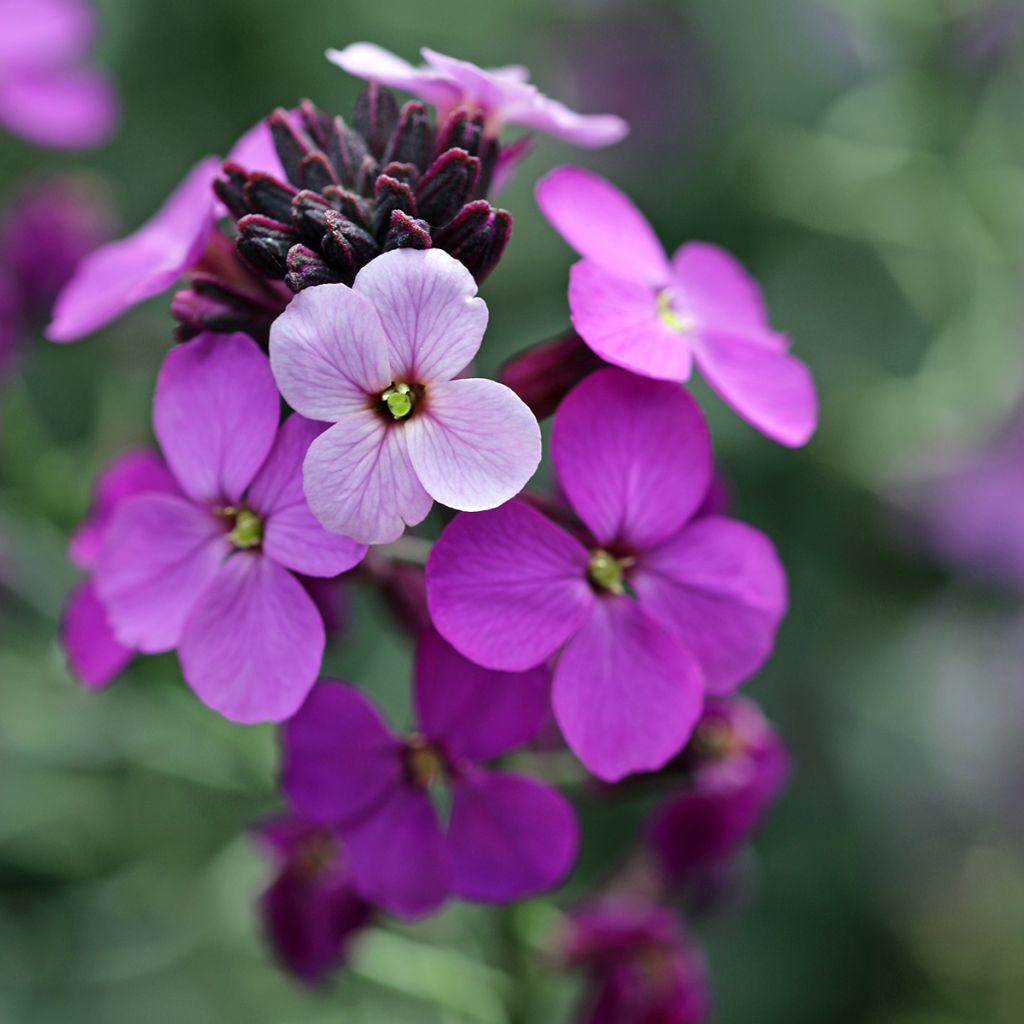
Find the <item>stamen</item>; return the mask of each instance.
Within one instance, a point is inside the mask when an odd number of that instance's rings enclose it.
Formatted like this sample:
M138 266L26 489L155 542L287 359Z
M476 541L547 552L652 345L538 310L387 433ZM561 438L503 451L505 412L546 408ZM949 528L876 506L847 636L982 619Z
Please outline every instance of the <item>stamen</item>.
M407 383L393 383L380 397L395 420L400 420L408 416L413 410L415 399L412 389Z
M445 771L445 761L441 751L422 737L414 736L407 741L404 760L407 778L413 785L425 790L443 779Z
M663 324L677 333L686 333L693 329L694 325L692 319L678 312L673 304L673 292L669 289L663 289L657 296L656 303L658 315Z
M263 535L263 523L261 518L251 510L245 509L224 511L228 514L234 514L235 518L234 526L228 535L229 540L237 549L248 549L256 547L262 543Z
M618 558L604 550L599 549L593 552L589 561L587 571L588 578L593 585L619 595L628 594L627 584L624 577L625 570L635 563L633 558Z

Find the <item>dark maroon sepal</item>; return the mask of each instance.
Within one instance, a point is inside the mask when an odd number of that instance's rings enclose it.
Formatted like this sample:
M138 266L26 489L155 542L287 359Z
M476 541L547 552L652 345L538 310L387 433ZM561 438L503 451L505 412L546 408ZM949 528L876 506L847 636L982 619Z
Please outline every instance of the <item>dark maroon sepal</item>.
M416 194L418 206L423 217L429 222L435 224L445 224L452 219L470 198L475 188L480 172L480 160L462 149L454 148L442 153L427 170L419 184Z
M390 223L383 247L383 251L388 251L399 248L408 248L424 250L432 247L430 227L425 221L413 218L398 209L392 213Z
M494 209L484 200L477 200L463 207L459 214L443 227L434 232L433 243L451 254L468 268L478 283L482 282L498 263L511 236L512 218L507 211Z
M566 394L587 375L606 364L590 349L573 330L557 337L532 346L508 360L500 370L498 379L518 394L539 420L553 414Z
M399 114L397 102L393 94L372 80L356 99L353 118L353 127L365 140L372 155L379 160L383 155L389 140L397 125Z
M283 278L287 270L286 260L288 251L297 240L297 234L291 226L260 214L249 214L237 222L238 238L236 244L237 251L247 264L258 272L270 277Z

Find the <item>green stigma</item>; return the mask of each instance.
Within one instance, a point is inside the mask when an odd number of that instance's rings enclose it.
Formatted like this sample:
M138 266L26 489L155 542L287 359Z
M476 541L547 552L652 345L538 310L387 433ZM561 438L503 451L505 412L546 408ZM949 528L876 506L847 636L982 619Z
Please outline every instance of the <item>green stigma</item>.
M631 559L618 559L604 550L598 550L592 553L587 569L588 578L594 586L607 590L612 593L621 595L627 593L624 578L624 569L631 563Z
M687 317L678 313L672 304L673 296L669 289L665 289L658 293L656 301L657 311L660 320L671 330L678 333L685 333L691 330L693 326L692 321Z
M408 416L412 411L414 403L414 397L411 387L404 383L394 383L380 396L394 419L400 420Z
M255 513L247 509L241 509L235 513L235 520L233 528L228 535L229 540L237 549L247 549L257 547L263 540L263 523L261 518Z

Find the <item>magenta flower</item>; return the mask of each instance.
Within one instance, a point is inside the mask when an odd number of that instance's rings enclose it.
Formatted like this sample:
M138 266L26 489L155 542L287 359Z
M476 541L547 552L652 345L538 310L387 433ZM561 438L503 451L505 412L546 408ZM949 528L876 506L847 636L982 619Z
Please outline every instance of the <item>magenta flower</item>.
M198 263L216 230L216 221L225 211L213 192L213 184L221 172L221 159L210 155L197 163L154 216L131 235L95 249L79 264L78 269L58 298L46 336L54 342L72 342L103 327L134 306L162 292ZM262 121L238 140L228 159L271 173L282 173L266 126Z
M297 978L311 985L320 984L329 972L343 963L354 938L373 921L374 909L353 889L341 838L336 829L310 824L294 817L283 817L261 825L256 831L257 839L277 865L277 875L261 896L259 904L267 940L282 965Z
M565 966L585 970L590 978L576 1020L581 1024L701 1024L711 1018L712 1005L705 961L669 910L645 902L620 898L587 906L572 915L560 952Z
M119 502L105 531L95 587L120 643L148 654L177 648L185 679L204 703L236 722L279 721L294 713L316 680L325 643L324 625L313 601L294 574L329 578L357 564L366 550L347 538L327 535L310 515L301 491L301 460L322 426L292 415L278 430L279 400L268 362L251 338L238 334L200 337L170 352L159 375L154 405L154 427L162 452L182 494L140 494Z
M749 839L779 795L790 775L790 756L783 742L754 703L738 698L709 701L683 758L689 775L680 792L661 807L649 827L649 841L664 875L675 885L692 881L696 873L722 865Z
M57 148L88 148L104 142L114 130L118 115L118 100L107 78L97 71L80 65L93 40L96 26L93 12L84 0L0 0L0 125L34 143Z
M520 491L540 463L541 443L538 424L523 402L507 387L486 379L452 379L468 365L481 343L489 314L471 275L462 264L441 250L402 249L383 254L361 269L352 286L326 284L301 291L270 329L270 358L278 388L292 407L305 416L335 424L311 444L304 466L304 487L312 511L327 529L369 544L390 542L426 517L434 500L465 512L493 508Z
M433 911L450 895L481 902L509 902L559 884L574 862L578 841L576 820L568 802L553 789L524 776L482 769L480 762L491 760L528 741L540 727L547 707L548 675L543 668L513 675L490 672L465 660L431 630L419 641L414 672L414 699L420 732L406 739L393 735L369 700L355 688L335 682L320 682L296 716L283 726L283 788L293 808L306 819L338 827L345 841L354 885L361 894L394 914L413 917ZM431 798L441 788L451 801L443 826Z
M438 112L438 121L442 122L455 110L461 108L484 115L486 133L497 138L505 125L521 125L584 147L601 147L618 142L629 132L627 123L615 115L581 115L543 94L530 82L527 69L517 66L488 69L423 48L420 52L426 64L416 67L378 46L368 43L354 43L341 50L327 50L328 59L350 74L408 92L435 106Z
M705 693L727 693L756 671L769 654L786 607L786 576L768 539L747 525L714 515L695 518L711 481L711 453L707 427L693 397L680 388L610 368L589 375L565 398L554 419L551 450L561 487L582 524L571 534L522 502L511 502L496 511L455 518L435 545L427 564L428 601L435 626L459 651L481 665L515 672L541 663L563 648L554 669L553 708L568 745L594 774L607 780L661 767L684 746L699 716Z
M773 440L793 448L806 444L816 428L818 415L816 388L807 367L789 353L788 339L771 329L758 286L728 253L710 244L693 242L680 247L670 262L649 223L626 196L605 180L578 168L562 167L549 174L537 186L537 200L547 219L583 259L571 268L569 302L574 327L592 349L606 361L654 379L687 381L695 361L709 385L735 412Z

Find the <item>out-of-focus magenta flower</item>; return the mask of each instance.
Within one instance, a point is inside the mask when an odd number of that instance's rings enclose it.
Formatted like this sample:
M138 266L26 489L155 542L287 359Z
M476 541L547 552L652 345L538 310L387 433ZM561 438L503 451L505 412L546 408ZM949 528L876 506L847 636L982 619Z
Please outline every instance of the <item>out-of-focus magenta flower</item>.
M711 1017L712 1003L704 957L683 931L674 915L667 909L644 902L620 899L584 907L573 914L561 944L561 960L567 967L586 971L589 981L576 1020L581 1024L702 1024Z
M520 899L559 883L573 865L578 843L576 819L566 799L548 786L516 774L484 770L480 765L525 743L538 731L547 707L549 676L543 667L512 675L492 672L466 661L433 631L426 632L418 645L414 675L414 699L420 732L409 738L395 737L366 696L346 684L328 681L318 684L296 716L282 727L283 787L291 806L306 819L337 826L344 838L354 885L362 895L397 915L415 917L435 910L451 894L467 900L502 903ZM451 801L443 826L430 797L442 797Z
M692 881L696 873L721 866L749 839L777 798L790 774L790 758L784 743L754 703L740 698L709 700L682 759L689 775L680 793L670 798L655 815L649 827L649 843L666 878L675 886Z
M106 612L98 598L91 575L98 562L105 532L116 507L131 496L148 493L180 494L180 490L166 466L156 453L146 450L131 450L122 454L111 463L99 478L88 517L71 538L68 551L71 561L88 574L73 592L65 608L61 624L61 638L72 673L89 689L102 689L128 665L135 652L119 642L111 629Z
M301 490L301 459L322 425L291 415L278 430L280 401L267 360L250 337L238 335L202 336L171 351L160 372L154 404L154 427L162 452L182 494L141 494L118 503L107 526L96 572L96 588L120 643L148 654L177 648L185 679L204 703L235 722L280 721L295 712L316 680L325 644L324 625L315 604L294 574L331 578L358 563L366 549L347 538L326 534L310 513Z
M197 162L157 213L130 236L99 247L83 259L57 300L46 337L55 342L73 342L101 328L131 308L165 290L199 262L216 229L216 219L225 213L212 188L220 171L221 159L212 155ZM247 132L233 147L228 160L247 161L254 169L281 170L266 126L261 122Z
M93 40L96 26L93 12L85 0L0 0L0 125L34 143L50 147L76 149L97 146L110 136L118 120L117 96L105 75L81 64Z
M443 532L427 563L428 600L434 624L457 649L481 665L515 672L543 662L565 645L556 663L552 704L568 745L595 775L612 782L632 772L658 769L681 750L698 719L706 693L727 693L753 674L770 654L787 602L785 573L768 538L743 523L714 516L695 518L712 480L708 428L694 399L681 388L609 368L590 375L565 398L554 419L551 450L561 487L582 524L571 534L523 502L513 501L494 511L458 516Z
M383 254L360 271L351 288L339 283L304 289L270 328L270 357L277 385L288 403L303 415L335 424L311 445L304 464L304 487L311 509L326 529L372 545L392 541L426 517L435 500L452 508L469 511L494 508L520 491L538 467L541 455L540 428L527 407L508 387L487 379L455 379L479 349L489 314L470 273L459 261L439 250L402 249Z
M571 268L569 302L573 324L583 339L606 361L654 379L687 381L695 361L710 386L735 412L773 440L794 448L807 442L816 428L818 413L816 389L807 367L790 353L787 337L771 330L758 286L728 253L712 245L694 242L683 245L670 262L650 225L630 200L610 183L579 168L562 167L548 175L537 185L537 200L547 219L583 258Z
M286 816L264 824L256 830L256 837L276 865L277 875L260 897L259 905L266 937L277 958L290 973L307 984L316 985L324 981L329 972L343 963L356 936L373 921L374 908L353 889L342 838L336 829L311 824L293 816Z
M420 52L426 64L416 67L378 46L368 43L353 43L341 50L327 50L328 59L354 76L375 81L413 94L434 105L441 121L457 109L464 108L473 114L483 113L487 133L497 137L506 125L518 125L536 130L584 147L601 147L620 141L629 132L627 123L615 115L581 115L544 95L530 82L528 70L518 65L487 70L423 47Z

